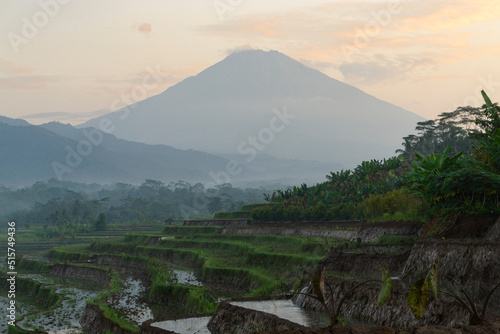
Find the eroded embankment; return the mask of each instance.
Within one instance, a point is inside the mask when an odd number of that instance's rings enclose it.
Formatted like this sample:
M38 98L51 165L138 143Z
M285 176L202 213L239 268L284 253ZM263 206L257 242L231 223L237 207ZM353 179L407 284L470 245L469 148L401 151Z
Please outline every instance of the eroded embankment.
M479 326L475 326L457 327L456 328L432 326L408 328L392 328L384 326L372 327L362 327L336 326L331 328L317 329L311 329L293 330L284 332L276 331L271 332L271 331L260 332L257 334L340 334L496 334L500 333L500 320Z
M433 300L429 305L423 316L420 320L416 320L409 307L407 301L407 295L409 290L409 286L394 284L391 295L385 304L380 307L378 307L377 300L380 289L380 284L365 284L358 288L345 299L342 310L342 318L347 319L355 319L377 324L396 327L419 326L424 326L430 324L445 326L450 326L461 323L465 324L468 320L467 313L453 298L447 297L443 297L438 300ZM329 280L329 284L332 286L333 298L337 302L359 283L355 281L341 280ZM323 310L323 306L316 300L311 298L304 298L301 306L307 309ZM328 290L327 297L327 305L331 307L330 299L331 294ZM306 293L314 294L311 287Z
M219 220L185 220L183 224L183 226L229 226L233 227L240 226L245 227L243 226L248 226L248 220L246 219L228 219L226 220L223 219Z
M410 256L404 267L402 278L410 281L414 281L427 272L436 259L438 262L440 275L450 276L462 283L475 278L496 282L500 282L500 244L499 240L461 240L423 239L416 242L413 248Z
M221 234L248 235L274 235L295 236L316 237L336 239L349 241L354 240L370 243L377 242L381 236L387 235L410 236L415 236L420 233L422 224L418 222L412 223L375 223L353 222L348 224L341 222L332 222L330 223L306 223L302 224L274 223L251 223L248 228L236 227L228 227L222 229Z
M439 293L439 300L432 300L420 320L416 320L412 314L407 301L407 295L414 282L427 274L434 261L438 259L439 287L446 288L447 279L443 275L450 276L471 288L474 282L482 282L481 288L491 288L491 283L499 284L500 278L500 241L491 239L491 232L483 239L463 239L449 240L424 238L415 243L409 254L398 255L379 255L343 253L333 249L319 265L325 265L326 269L336 273L342 279L328 280L333 289L334 299L338 301L358 282L360 277L371 277L376 276L378 266L386 266L390 268L391 276L400 276L399 280L394 281L392 293L385 305L377 307L377 296L380 288L375 285L362 285L345 301L342 312L343 318L353 318L388 326L397 327L436 325L451 326L458 324L468 324L470 314L453 298ZM493 313L490 317L500 316L499 295L498 291L491 299L489 310ZM324 308L316 300L306 297L301 304L304 308L319 309ZM490 228L493 232L497 230L498 223ZM327 302L331 300L328 292ZM311 286L308 291L313 294Z
M136 333L138 332L129 331L124 329L111 320L104 316L103 312L98 305L87 304L87 305L80 321L81 326L86 332L91 333L103 333L107 331L117 334L129 334Z
M380 278L381 272L381 268L387 267L392 277L399 277L403 271L403 269L411 253L411 249L398 253L387 254L381 253L370 253L358 254L354 250L350 252L336 249L332 249L320 263L319 265L325 265L327 270L342 276L357 278Z
M106 286L110 283L110 279L108 275L108 271L99 268L84 266L77 266L66 264L54 264L50 271L50 274L55 275L66 277L79 278L101 283Z

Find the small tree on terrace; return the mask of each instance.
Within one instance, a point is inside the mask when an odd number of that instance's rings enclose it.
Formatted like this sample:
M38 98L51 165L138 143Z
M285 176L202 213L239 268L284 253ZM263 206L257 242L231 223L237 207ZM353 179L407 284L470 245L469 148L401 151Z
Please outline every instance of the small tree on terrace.
M98 218L94 225L94 229L97 231L103 231L105 230L107 225L107 221L106 217L104 213L101 213L98 217Z

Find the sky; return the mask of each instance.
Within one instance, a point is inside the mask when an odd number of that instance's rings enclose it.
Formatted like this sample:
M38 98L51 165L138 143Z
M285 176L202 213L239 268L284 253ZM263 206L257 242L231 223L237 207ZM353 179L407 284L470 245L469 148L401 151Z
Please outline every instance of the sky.
M152 96L218 62L234 51L248 49L277 50L336 79L352 85L372 95L430 119L463 105L479 106L482 102L480 92L483 88L495 102L500 100L500 0L351 0L347 1L291 0L44 0L0 0L0 115L24 119L34 124L56 121L75 125L117 109L116 101L154 77L157 84L149 86L140 99Z

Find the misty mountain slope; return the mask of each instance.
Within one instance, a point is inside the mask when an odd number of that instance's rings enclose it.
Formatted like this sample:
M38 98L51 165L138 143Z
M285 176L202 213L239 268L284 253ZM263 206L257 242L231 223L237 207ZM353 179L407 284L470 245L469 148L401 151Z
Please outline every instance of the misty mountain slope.
M202 171L206 174L209 170L216 170L224 168L227 163L226 159L199 151L187 150L181 150L165 145L149 145L142 143L118 139L113 135L98 131L102 138L89 128L78 129L68 124L62 124L55 121L50 123L42 124L41 126L53 132L76 141L87 140L88 142L88 137L84 134L85 130L96 141L101 142L99 146L109 151L123 155L128 158L128 164L137 164L138 168L148 169L148 166L159 165L166 170L178 169L181 170L198 170Z
M248 163L245 156L236 154L230 155L215 155L193 150L180 150L164 145L151 145L119 139L113 135L101 132L102 138L98 136L93 128L78 129L68 124L63 124L56 122L50 122L40 126L46 129L77 142L82 141L89 141L88 136L92 136L94 140L100 142L99 147L129 159L125 162L114 158L115 162L119 160L125 170L137 170L137 175L144 175L144 178L156 178L163 181L167 179L172 180L172 169L176 170L175 175L180 179L191 182L195 181L216 182L220 180L224 182L225 178L213 178L210 173L217 175L221 173L227 173L227 165L230 160L238 162L237 173L231 175L229 182L240 185L251 184L257 185L277 180L291 184L298 182L319 182L323 180L325 175L339 167L338 165L323 163L316 161L305 161L281 159L265 154L259 154L252 163ZM157 170L163 170L165 175L158 175ZM193 171L199 170L198 174ZM199 174L203 174L201 178Z
M57 177L53 167L53 162L65 164L67 152L64 147L76 147L76 143L70 139L62 137L38 126L10 126L4 123L0 123L0 155L5 163L0 165L0 184L18 186L31 184L38 181ZM83 160L79 166L65 176L73 180L90 180L92 176L97 180L114 177L115 178L126 177L127 173L119 168L107 164L99 159L102 153L97 152Z
M252 147L259 152L290 159L313 160L338 163L350 168L363 160L393 156L395 150L400 147L401 138L414 131L416 123L423 120L420 116L369 95L356 88L329 77L294 60L276 51L251 50L233 54L195 76L188 78L160 94L139 102L132 108L118 110L110 114L86 122L80 127L99 126L100 120L107 118L117 127L112 133L120 138L152 144L164 144L183 149L194 149L208 152L239 153L250 160ZM251 138L257 138L257 145L251 143ZM268 132L271 128L278 131Z
M0 123L2 123L13 126L30 126L31 124L24 120L20 119L15 119L3 116L0 116Z
M206 181L210 179L209 170L223 170L227 163L225 159L200 152L185 152L164 146L158 147L137 143L130 143L116 138L110 135L104 136L100 145L89 145L90 141L81 131L68 125L50 123L44 127L38 126L10 126L4 123L0 123L0 155L5 162L0 167L0 185L17 186L29 185L35 182L55 178L68 181L108 183L119 182L141 184L146 178L162 180L166 182L181 180L186 180L191 182Z

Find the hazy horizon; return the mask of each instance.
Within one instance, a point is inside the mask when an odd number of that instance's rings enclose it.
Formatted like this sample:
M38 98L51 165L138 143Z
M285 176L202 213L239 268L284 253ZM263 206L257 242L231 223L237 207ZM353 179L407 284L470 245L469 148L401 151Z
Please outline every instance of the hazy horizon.
M130 91L153 68L161 77L161 84L144 97L152 96L219 61L235 50L246 49L277 50L331 77L361 89L367 93L429 119L461 105L482 103L478 91L485 89L493 100L500 100L500 74L494 71L500 49L496 32L500 26L500 3L489 1L377 1L337 1L327 3L323 1L232 1L193 1L189 2L151 1L146 4L136 1L28 1L3 0L0 4L1 13L0 34L4 36L0 44L0 96L4 107L1 115L24 119L35 125L55 120L75 125L112 111L116 98Z

